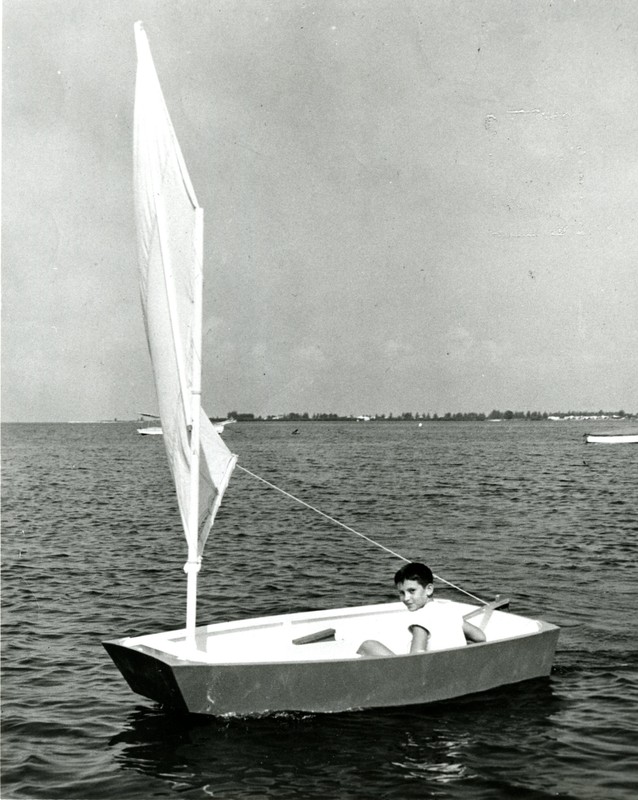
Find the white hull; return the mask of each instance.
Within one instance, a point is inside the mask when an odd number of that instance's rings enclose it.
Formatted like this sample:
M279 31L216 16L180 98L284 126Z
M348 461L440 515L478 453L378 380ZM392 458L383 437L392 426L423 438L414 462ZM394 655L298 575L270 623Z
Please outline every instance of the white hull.
M234 418L232 419L227 419L223 421L219 422L213 422L212 424L215 431L220 434L224 432L226 425L232 424L236 422Z
M137 432L142 435L162 435L163 433L162 427L156 426L148 426L148 427L137 428ZM236 421L234 420L227 420L219 423L213 423L213 427L216 432L220 434L224 432L226 425Z
M638 433L617 434L615 433L603 433L599 434L586 434L586 443L607 444L614 444L631 443L638 444Z
M247 715L281 711L335 712L361 708L423 704L488 690L500 686L549 675L558 636L558 628L545 622L498 611L478 613L471 622L485 627L486 643L412 655L406 653L376 658L359 657L356 652L361 641L371 638L390 641L406 611L401 603L385 604L273 616L197 627L194 645L187 642L185 629L105 642L105 647L133 690L170 707L211 715ZM324 633L332 638L296 645L300 638ZM467 614L478 607L454 602L461 613Z

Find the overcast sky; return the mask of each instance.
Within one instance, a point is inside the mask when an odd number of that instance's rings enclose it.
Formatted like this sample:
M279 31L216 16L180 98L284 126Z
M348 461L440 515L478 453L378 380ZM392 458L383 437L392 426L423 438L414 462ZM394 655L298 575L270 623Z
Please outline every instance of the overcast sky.
M168 106L205 217L204 406L211 416L234 411L270 414L291 412L378 413L514 410L638 409L638 2L627 1L420 0L170 0L4 0L3 67L2 375L3 419L29 421L124 419L157 409L138 296L132 193L132 116L135 70L133 22L143 19Z

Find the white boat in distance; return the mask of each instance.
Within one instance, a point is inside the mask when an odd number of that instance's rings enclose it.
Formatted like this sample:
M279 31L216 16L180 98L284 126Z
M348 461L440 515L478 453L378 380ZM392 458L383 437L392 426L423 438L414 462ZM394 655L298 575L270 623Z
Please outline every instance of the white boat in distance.
M471 604L438 599L433 603L450 604L484 630L486 642L430 652L361 658L355 651L365 638L379 639L393 632L405 610L400 602L279 615L196 626L197 575L206 539L237 460L200 408L202 238L203 220L164 101L142 24L135 25L138 60L135 108L134 178L142 303L167 454L175 485L188 548L186 628L106 641L104 646L133 691L174 709L212 715L249 715L280 711L335 712L366 708L421 704L453 698L549 675L559 632L555 625L502 611L502 602Z
M589 433L585 435L586 443L605 444L632 444L638 444L638 431L629 432L609 431L610 432Z
M137 433L143 435L162 435L162 430L161 426L153 425L149 423L149 424L137 429ZM140 413L141 417L148 420L160 420L159 416L154 414Z
M136 429L137 433L143 435L162 435L163 431L161 426L152 426L151 425ZM214 430L218 433L223 433L226 426L236 422L236 418L232 418L212 423ZM142 414L143 417L150 417L154 419L160 419L155 415Z

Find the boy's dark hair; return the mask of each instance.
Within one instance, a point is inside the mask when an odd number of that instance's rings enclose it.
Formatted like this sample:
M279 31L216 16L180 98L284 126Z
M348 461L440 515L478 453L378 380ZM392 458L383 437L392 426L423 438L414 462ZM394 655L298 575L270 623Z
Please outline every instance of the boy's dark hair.
M434 577L430 568L424 564L417 562L412 562L404 565L397 571L394 577L395 586L408 580L415 580L424 587L434 582Z

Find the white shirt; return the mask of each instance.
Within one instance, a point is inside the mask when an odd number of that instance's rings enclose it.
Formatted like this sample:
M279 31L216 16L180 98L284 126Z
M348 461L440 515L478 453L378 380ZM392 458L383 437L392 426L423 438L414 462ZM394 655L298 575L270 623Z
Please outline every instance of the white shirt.
M427 651L431 651L463 646L467 645L463 629L463 616L454 607L446 603L435 600L431 600L421 608L411 612L406 609L397 620L402 637L402 642L394 642L397 653L409 653L412 640L412 626L418 626L423 628L428 632Z

